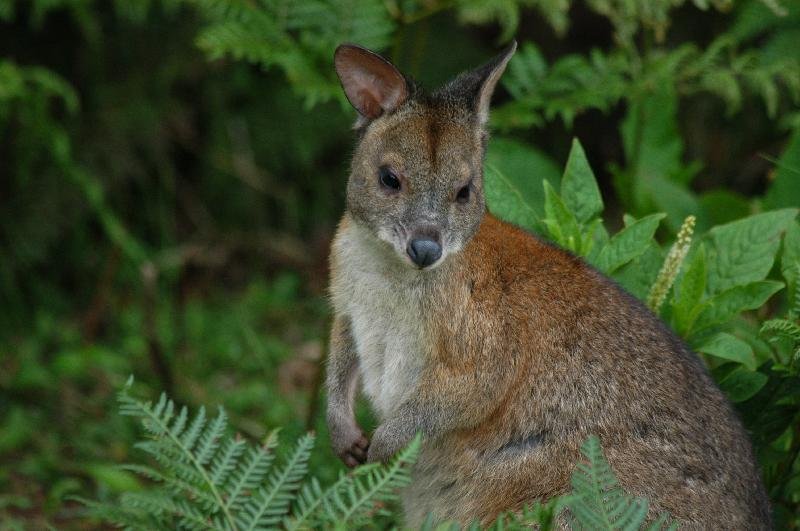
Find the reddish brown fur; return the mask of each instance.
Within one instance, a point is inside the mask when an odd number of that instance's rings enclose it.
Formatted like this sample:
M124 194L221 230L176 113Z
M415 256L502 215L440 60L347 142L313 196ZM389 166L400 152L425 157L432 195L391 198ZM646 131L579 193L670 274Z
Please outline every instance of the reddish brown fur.
M574 257L488 215L469 246L430 299L430 336L436 338L435 358L429 361L432 371L419 385L427 400L434 402L441 396L463 404L470 426L440 436L425 449L418 474L442 478L425 490L416 490L408 504L415 522L424 516L424 508L441 510L437 516L465 521L476 517L488 523L500 512L568 491L571 470L579 458L579 445L590 433L600 435L609 460L628 492L649 497L654 515L664 510L699 528L757 529L768 526L768 506L747 438L727 402L695 358L654 316L610 281ZM541 439L536 451L510 466L486 466L487 457L510 441L526 437L533 429ZM449 476L458 482L444 501L435 490L446 485Z

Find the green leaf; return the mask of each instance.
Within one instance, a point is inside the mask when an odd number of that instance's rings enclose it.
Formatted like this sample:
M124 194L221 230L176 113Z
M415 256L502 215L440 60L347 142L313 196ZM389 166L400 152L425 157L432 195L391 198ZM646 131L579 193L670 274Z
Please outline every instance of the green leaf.
M640 256L632 260L612 274L613 278L632 294L641 300L645 300L658 275L661 266L665 258L665 252L660 248L655 240L651 240L644 253Z
M545 213L546 217L543 221L552 239L561 246L574 252L578 252L581 247L581 234L580 227L577 220L571 211L570 211L549 182L544 181L545 201Z
M798 209L784 209L756 215L737 221L715 227L708 232L708 267L709 271L707 290L709 294L716 294L737 286L743 285L764 279L772 267L780 242L780 235L797 215Z
M758 281L742 286L736 286L710 298L704 303L695 323L691 330L694 333L725 322L746 310L758 309L775 293L784 287L783 283L775 281Z
M746 401L757 393L767 383L768 379L767 375L759 372L750 371L741 366L739 366L728 373L717 382L722 390L725 392L730 400L735 403Z
M705 247L701 244L692 257L684 273L676 284L672 304L673 310L672 314L675 328L682 336L690 328L697 315L702 297L705 291L706 277Z
M749 344L734 336L724 332L717 334L701 346L696 349L699 351L723 359L736 362L745 366L750 370L756 370L756 361L753 350Z
M661 211L667 214L667 225L676 232L687 215L698 213L697 199L685 188L698 171L698 164L684 164L683 159L684 146L678 127L677 113L678 109L678 98L672 82L667 78L672 74L663 72L652 77L651 82L658 88L646 98L633 97L620 129L626 158L628 165L624 171L617 172L614 181L615 188L625 207L638 215L648 212Z
M491 213L503 220L528 230L540 233L543 232L540 220L529 199L520 187L518 182L508 177L493 166L487 166L485 173L485 189L487 205Z
M783 242L783 247L781 261L781 269L785 276L787 271L791 271L796 268L797 264L800 263L800 224L796 220L787 228Z
M643 254L652 240L661 220L666 216L660 213L650 215L636 221L615 234L599 253L595 265L603 272L610 273Z
M782 155L776 163L777 168L772 183L764 199L764 204L770 208L791 207L800 205L800 127L793 133Z
M633 530L640 529L646 518L649 504L646 499L630 496L621 487L603 453L599 439L595 436L590 436L581 447L581 452L587 461L577 464L571 478L573 494L567 503L573 518L573 529L621 530Z
M798 290L798 284L800 284L800 223L794 221L788 228L785 234L781 259L781 271L784 278L787 282L788 298L789 296L788 306L791 308L796 308L800 306L800 301L797 300L800 290Z
M562 168L547 155L528 144L509 138L492 136L487 148L485 167L493 167L509 180L535 212L538 219L544 215L544 198L541 180L547 180L557 187L561 178Z
M603 204L599 189L597 185L596 179L588 162L584 151L578 139L573 139L572 146L561 183L561 196L564 202L580 223L586 223L603 210Z
M598 223L585 231L587 238L586 244L591 246L590 247L589 251L584 253L586 260L590 263L595 264L600 252L609 242L609 235L601 219L597 218Z

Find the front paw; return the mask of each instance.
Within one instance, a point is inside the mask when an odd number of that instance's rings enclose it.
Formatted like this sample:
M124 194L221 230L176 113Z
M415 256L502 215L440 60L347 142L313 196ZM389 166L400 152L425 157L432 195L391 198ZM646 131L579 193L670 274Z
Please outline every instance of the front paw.
M373 434L369 447L367 458L367 462L379 462L386 463L393 456L407 445L413 437L405 433L404 430L399 430L388 424L381 424Z
M369 446L369 442L363 432L355 422L329 422L329 428L332 446L335 453L348 467L352 468L364 463L367 458L367 450Z

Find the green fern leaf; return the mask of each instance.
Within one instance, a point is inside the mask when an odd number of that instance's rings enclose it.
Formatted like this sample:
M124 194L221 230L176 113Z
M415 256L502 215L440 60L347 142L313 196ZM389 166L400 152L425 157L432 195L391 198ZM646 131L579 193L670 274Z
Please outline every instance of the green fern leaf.
M239 459L247 446L244 440L236 438L229 438L223 444L221 450L217 453L212 461L210 473L212 482L219 487L223 486L231 473L235 470Z
M299 440L294 450L283 467L271 475L268 488L261 488L241 510L242 515L237 521L239 528L248 531L277 524L287 514L292 498L292 493L298 489L308 469L307 464L315 440L313 435L307 434Z
M630 497L623 491L603 454L599 439L593 435L583 444L581 451L588 462L578 464L572 478L573 496L569 504L573 517L573 527L577 529L608 530L623 530L627 531L639 529L645 521L649 505L646 499Z
M206 415L205 408L201 406L198 411L187 430L183 434L173 428L173 432L176 437L180 437L182 445L189 450L193 448L197 440L206 424Z
M420 439L416 439L387 466L374 464L361 467L349 474L342 474L337 482L324 490L314 477L301 487L314 441L313 435L303 436L280 468L272 468L278 442L277 431L271 432L260 447L252 447L243 439L226 437L227 416L222 408L217 417L209 422L202 407L190 420L186 407L176 413L176 405L163 393L155 403L138 401L128 394L131 380L118 396L121 413L138 419L144 427L147 438L134 445L154 461L153 465L132 464L122 467L149 480L149 485L139 491L122 493L114 505L81 500L91 513L105 521L131 529L210 529L230 531L245 531L282 526L291 530L332 525L341 527L366 523L369 516L387 512L381 507L396 497L396 490L410 482L409 468L419 451Z
M227 416L223 408L220 406L217 417L211 423L206 430L201 433L195 449L196 459L201 465L205 465L209 463L213 457L215 452L219 449L220 440L224 433L227 426Z
M370 465L361 481L353 481L342 493L332 492L330 497L322 501L325 509L324 515L336 526L356 527L359 523L364 521L374 512L382 512L376 509L376 502L388 502L396 499L396 492L411 481L410 466L416 461L421 445L421 436L416 436L409 445L395 456L388 466L383 467Z
M181 420L183 413L179 414L177 420L170 425L170 421L174 415L174 403L163 392L155 407L138 401L130 397L127 392L129 385L118 395L122 413L140 418L146 430L154 436L156 440L143 442L135 445L149 453L169 472L181 480L192 485L199 491L207 491L214 500L214 504L202 504L207 509L213 508L213 512L221 511L227 527L234 528L235 522L227 507L220 491L211 479L208 472L192 451L191 447L199 436L205 421L205 412L202 407L183 436L171 428L184 428L186 420ZM172 512L182 519L192 520L201 512L193 506L182 507L182 503L171 501L174 506L182 509L180 513Z
M237 509L248 501L248 493L260 485L268 472L274 458L274 450L278 444L278 431L273 431L267 437L264 443L259 448L250 448L244 461L233 475L224 489L226 498L225 507L230 510Z

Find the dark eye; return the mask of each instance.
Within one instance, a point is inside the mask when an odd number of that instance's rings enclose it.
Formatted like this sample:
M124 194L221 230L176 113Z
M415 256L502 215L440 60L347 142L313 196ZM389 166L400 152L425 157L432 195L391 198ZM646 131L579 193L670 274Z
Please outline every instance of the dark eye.
M461 204L468 203L470 196L470 185L466 185L459 189L456 197L456 201Z
M396 175L392 171L392 170L385 166L379 167L379 179L382 186L388 189L398 191L401 189L401 185L400 181Z

